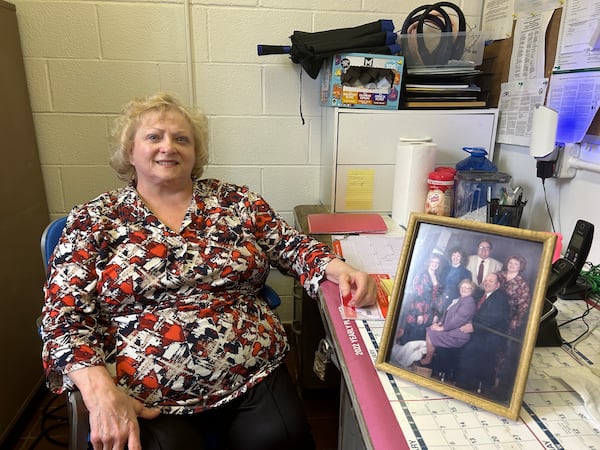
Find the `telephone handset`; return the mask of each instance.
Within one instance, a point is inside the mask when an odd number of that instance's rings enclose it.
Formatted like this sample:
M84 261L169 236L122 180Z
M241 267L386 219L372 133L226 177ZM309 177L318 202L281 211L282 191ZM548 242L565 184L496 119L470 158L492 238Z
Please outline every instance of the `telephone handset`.
M562 299L582 299L586 298L590 287L588 283L579 276L588 256L592 244L594 228L593 224L580 219L576 223L573 234L563 257L554 262L549 278L536 345L541 346L562 346L562 341L556 320L558 311L553 303L558 295Z
M546 298L553 300L557 295L564 299L577 299L586 298L588 287L584 280L579 279L579 275L586 261L592 244L594 229L594 225L586 221L579 219L576 224L574 230L563 258L561 258L553 264L548 283L546 294Z

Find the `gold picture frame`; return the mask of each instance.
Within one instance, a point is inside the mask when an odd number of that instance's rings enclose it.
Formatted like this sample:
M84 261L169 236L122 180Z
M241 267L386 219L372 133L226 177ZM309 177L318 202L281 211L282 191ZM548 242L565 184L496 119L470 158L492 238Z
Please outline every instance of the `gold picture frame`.
M556 238L555 234L451 218L413 213L410 218L390 300L390 304L376 361L377 368L449 396L514 420L519 416L532 355L535 345ZM472 262L483 258L481 287L478 285L479 267L468 266L465 253ZM458 259L459 266L452 266Z

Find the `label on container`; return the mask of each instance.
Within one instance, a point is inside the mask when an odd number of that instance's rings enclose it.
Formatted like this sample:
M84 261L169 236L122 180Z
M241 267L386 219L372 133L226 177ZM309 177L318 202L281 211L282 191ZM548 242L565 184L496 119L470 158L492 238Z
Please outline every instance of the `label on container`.
M454 194L454 190L453 188L454 184L453 180L437 180L429 178L428 181L429 190L426 197L425 206L425 213L443 216L450 216L452 212L452 207Z

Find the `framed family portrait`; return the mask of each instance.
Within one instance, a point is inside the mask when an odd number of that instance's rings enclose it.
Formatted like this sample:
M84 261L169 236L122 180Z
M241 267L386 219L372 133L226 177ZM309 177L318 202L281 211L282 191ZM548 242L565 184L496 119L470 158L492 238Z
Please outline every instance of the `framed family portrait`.
M542 232L425 214L412 214L410 220L395 279L376 363L377 368L457 399L515 420L520 412L530 364L536 341L548 278L550 273L556 237L553 233Z

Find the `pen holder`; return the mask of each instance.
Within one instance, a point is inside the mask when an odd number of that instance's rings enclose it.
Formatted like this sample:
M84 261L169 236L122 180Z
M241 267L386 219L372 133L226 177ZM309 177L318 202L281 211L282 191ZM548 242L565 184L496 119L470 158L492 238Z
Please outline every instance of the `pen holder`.
M498 199L493 199L487 203L487 223L490 223L514 227L518 227L521 219L525 202L514 205L504 205L499 203Z

